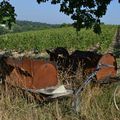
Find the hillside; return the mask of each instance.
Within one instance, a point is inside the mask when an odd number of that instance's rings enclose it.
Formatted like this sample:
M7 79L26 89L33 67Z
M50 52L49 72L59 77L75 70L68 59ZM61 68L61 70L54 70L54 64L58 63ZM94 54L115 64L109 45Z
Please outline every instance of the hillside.
M55 25L44 23L37 22L27 21L22 21L18 20L17 19L16 24L14 24L12 29L14 33L15 32L21 32L34 30L38 30L51 28L55 28L59 26L60 25Z
M3 25L0 26L0 34L11 33L22 32L35 30L39 30L53 28L59 27L60 25L55 24L57 25L53 24L55 25L45 23L35 22L29 21L25 21L17 20L16 23L13 24L11 30L7 29L9 28L3 27L2 28Z

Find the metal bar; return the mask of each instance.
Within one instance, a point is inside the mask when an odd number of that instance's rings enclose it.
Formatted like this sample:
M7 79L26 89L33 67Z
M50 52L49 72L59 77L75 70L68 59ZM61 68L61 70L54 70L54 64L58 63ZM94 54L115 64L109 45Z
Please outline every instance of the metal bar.
M79 96L83 90L86 86L87 85L91 82L96 75L99 70L105 67L116 67L110 64L99 64L96 69L93 73L89 75L82 85L75 91L74 98L72 105L74 110L77 112L79 111L79 102L80 104Z

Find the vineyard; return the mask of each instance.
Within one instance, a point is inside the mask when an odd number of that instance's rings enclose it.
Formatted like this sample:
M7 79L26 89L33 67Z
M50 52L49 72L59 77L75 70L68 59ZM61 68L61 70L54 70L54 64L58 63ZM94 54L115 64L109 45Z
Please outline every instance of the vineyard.
M87 87L81 95L80 100L80 111L79 113L75 113L72 108L71 106L72 100L73 99L69 97L65 97L60 99L54 99L53 101L41 103L36 103L36 101L32 100L28 100L22 96L18 89L17 88L15 92L12 92L12 90L8 88L8 92L4 92L2 87L0 85L0 120L56 120L119 120L120 116L120 110L119 112L120 104L120 88L118 89L120 82L115 82L117 83L99 85L98 83L97 85L91 84L87 86ZM76 49L81 50L88 50L92 48L97 44L99 44L100 48L99 47L98 52L105 53L109 50L110 51L115 50L111 47L112 45L115 41L115 35L118 27L113 25L102 25L102 34L98 35L92 32L92 30L87 29L89 30L82 29L78 34L72 27L58 28L50 29L46 30L34 31L19 33L10 34L2 35L0 37L0 51L5 51L14 50L18 51L20 50L24 52L25 51L30 51L34 49L36 49L41 53L45 52L45 49L49 49L57 47L64 47L68 49L70 51L72 51ZM61 79L66 79L66 76L61 74L59 77ZM115 102L119 108L117 109L114 103ZM118 65L119 63L120 62L118 58ZM116 96L114 94L116 91ZM116 98L116 101L113 100Z
M38 31L33 31L21 33L9 34L4 35L0 36L0 49L9 49L7 50L14 49L31 50L35 48L41 51L44 51L45 49L54 48L59 46L67 48L72 50L75 49L79 49L84 50L93 46L97 43L99 43L101 47L101 51L102 51L106 50L111 43L112 40L114 35L117 28L117 26L113 26L107 25L106 26L102 26L102 33L101 35L97 35L91 30L87 30L83 29L77 34L75 30L76 29L71 28L71 27L51 29Z

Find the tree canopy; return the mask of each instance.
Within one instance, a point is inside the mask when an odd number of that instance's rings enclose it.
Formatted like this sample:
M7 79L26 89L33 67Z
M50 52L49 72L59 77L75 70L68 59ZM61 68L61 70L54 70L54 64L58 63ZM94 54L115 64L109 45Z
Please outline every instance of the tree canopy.
M36 0L39 4L43 2L47 2L50 1L52 5L53 4L60 4L60 11L69 16L71 16L71 18L74 22L73 25L76 29L78 31L82 28L93 28L93 29L95 33L99 33L101 32L100 23L100 18L104 16L102 15L105 15L107 10L107 6L109 5L112 0ZM15 18L16 16L14 8L9 2L9 0L2 0L4 1L0 2L0 23L2 23L7 24L10 28L12 22L15 22ZM120 2L120 0L117 1Z
M12 22L15 22L16 18L15 20L15 16L16 16L14 7L9 3L9 0L2 0L4 1L0 2L0 24L4 24L8 25L9 28L11 28Z

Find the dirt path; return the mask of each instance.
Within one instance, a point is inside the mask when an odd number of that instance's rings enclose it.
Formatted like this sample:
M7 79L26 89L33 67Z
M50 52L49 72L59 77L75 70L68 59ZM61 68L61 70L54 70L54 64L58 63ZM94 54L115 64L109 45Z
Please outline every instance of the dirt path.
M117 59L118 73L119 77L120 75L120 28L118 28L115 38L115 41L113 45L113 53L116 57Z
M116 56L116 57L120 59L120 28L118 28L116 36L115 40L116 39L115 43L113 47L113 51Z

